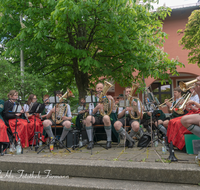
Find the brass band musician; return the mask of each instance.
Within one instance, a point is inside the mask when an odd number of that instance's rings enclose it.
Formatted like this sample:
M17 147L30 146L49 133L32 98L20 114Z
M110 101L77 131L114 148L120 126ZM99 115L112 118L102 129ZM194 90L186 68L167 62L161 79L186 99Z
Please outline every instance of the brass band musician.
M63 115L61 116L63 121L60 123L63 127L63 130L59 141L61 142L59 145L60 145L60 148L64 148L62 147L62 141L64 140L68 133L71 129L71 120L72 118L70 106L69 104L66 104L67 110L66 111L66 115ZM54 139L55 138L53 134L51 126L56 123L52 119L52 114L59 111L59 108L57 108L54 106L46 116L47 119L43 121L43 125L45 130L49 137ZM57 97L61 98L63 94L61 91L57 91L56 94Z
M87 149L90 149L94 147L93 136L93 125L96 124L104 124L104 128L106 132L107 137L107 141L106 148L111 148L112 135L110 115L106 115L102 116L100 113L100 110L103 110L103 104L101 103L95 103L100 101L99 100L99 99L101 92L103 92L104 85L102 83L98 83L96 86L96 88L97 96L95 97L96 102L89 104L89 113L92 115L87 116L86 120L85 121L87 136L88 134L89 143L87 147ZM112 96L107 96L108 99L113 99Z
M130 117L129 112L130 111L132 111L132 107L128 107L124 108L123 107L119 107L118 110L118 119L114 124L114 128L116 129L117 133L119 133L122 137L127 139L129 143L128 146L130 148L132 148L134 144L134 141L132 137L138 135L139 139L141 137L143 133L142 134L142 129L140 129L140 125L139 120L133 119ZM131 126L131 130L130 134L127 133L123 127L124 126L126 121L127 125ZM131 91L131 87L126 87L125 90L125 94L127 98ZM142 109L139 104L137 105L137 104L134 100L133 104L135 105L133 106L138 106L138 110ZM127 115L126 120L125 122L125 114ZM142 113L140 118L141 120L142 118Z

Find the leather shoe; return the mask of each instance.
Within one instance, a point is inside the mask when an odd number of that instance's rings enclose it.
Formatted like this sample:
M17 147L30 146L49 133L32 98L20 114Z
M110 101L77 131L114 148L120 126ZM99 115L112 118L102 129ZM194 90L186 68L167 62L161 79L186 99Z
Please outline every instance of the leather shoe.
M128 144L128 148L133 148L133 147L135 143L134 141L128 141L129 143Z
M63 142L59 142L59 148L62 149L64 148Z
M93 147L94 149L94 145L93 141L90 141L87 147L88 150L92 149Z
M106 148L111 148L111 141L107 141Z

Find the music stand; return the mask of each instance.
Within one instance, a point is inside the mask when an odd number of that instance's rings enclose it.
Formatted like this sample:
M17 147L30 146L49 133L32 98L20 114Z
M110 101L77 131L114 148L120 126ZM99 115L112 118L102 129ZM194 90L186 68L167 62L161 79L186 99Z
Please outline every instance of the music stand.
M54 123L55 129L55 137L50 140L47 145L42 148L42 149L37 152L38 155L39 153L53 142L55 143L53 144L55 144L59 143L58 144L63 146L64 148L70 152L71 152L64 144L57 139L56 134L56 119L57 121L56 110L55 113L55 119ZM55 108L57 104L61 104L59 103L59 99L56 95L56 90L54 93L54 97L51 97L49 98L50 102L48 103L53 103L55 106ZM64 103L63 101L62 103ZM45 105L44 106L45 108Z
M16 145L16 135L18 138L19 140L19 138L18 134L16 130L17 128L17 124L18 120L16 120L20 117L15 114L20 113L21 113L22 107L21 105L17 104L15 105L14 106L12 110L12 112L15 116L16 121L15 124L15 132L13 133L14 137L14 142L15 140L14 144Z
M45 104L43 104L35 102L30 109L31 110L27 113L35 115L34 116L34 135L29 141L32 139L33 139L32 146L31 145L31 150L33 150L33 145L36 138L35 152L36 150L37 152L38 147L39 149L38 140L38 134L42 133L37 131L36 133L36 116L37 112L38 114L42 113L45 108Z

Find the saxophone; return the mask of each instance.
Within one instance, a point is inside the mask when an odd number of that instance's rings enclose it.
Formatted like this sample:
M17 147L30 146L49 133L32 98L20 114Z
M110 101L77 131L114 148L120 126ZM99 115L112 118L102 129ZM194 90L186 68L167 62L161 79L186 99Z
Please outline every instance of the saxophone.
M110 115L112 111L114 103L114 100L112 99L108 99L108 97L106 95L107 91L113 86L112 84L106 81L104 81L104 85L103 90L100 95L99 98L99 102L102 102L103 106L103 110L100 110L100 114L103 116L108 115Z
M54 121L56 120L56 124L60 124L63 120L62 119L63 115L66 115L68 109L67 109L68 107L66 103L62 103L64 104L58 104L57 103L56 108L58 108L58 112L57 110L55 115L55 113L52 113L52 120ZM59 97L59 102L63 102L66 97L67 99L69 91L67 89L67 91L60 99ZM56 118L55 117L56 114Z
M133 110L128 112L130 113L129 114L131 118L136 120L141 118L142 114L142 104L139 98L133 96L133 95L136 91L138 89L138 85L137 84L133 84L131 90L131 91L127 98L129 103L129 106L133 108ZM138 103L135 107L133 104L134 99L138 100L136 101L140 103L140 107L141 111L140 111L138 116L136 118L134 114L136 113L134 112L138 112Z

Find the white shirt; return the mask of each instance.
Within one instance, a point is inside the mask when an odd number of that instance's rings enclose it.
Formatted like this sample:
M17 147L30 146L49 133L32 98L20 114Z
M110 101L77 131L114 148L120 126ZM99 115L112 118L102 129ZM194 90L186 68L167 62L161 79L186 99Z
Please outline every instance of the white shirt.
M70 106L71 105L67 104L67 110L68 108L67 113L67 117L72 117L71 112ZM63 114L63 116L64 116L64 115Z
M119 107L118 112L119 115L124 109L124 107ZM137 102L138 106L138 110L141 110L140 104L138 100ZM126 111L126 114L129 114L129 111Z
M193 96L189 99L196 102L199 103L199 96L197 94Z
M53 108L53 104L47 104L49 105L45 105L45 114L48 114L51 110Z
M29 110L29 105L28 104L24 104L24 112L28 112Z
M94 103L89 103L89 114L92 115L92 113L95 107L94 108ZM98 103L99 101L99 97L96 97L97 101ZM114 113L116 113L116 109L111 111ZM99 109L96 113L96 114L100 114ZM110 101L110 100L109 99L109 101Z

